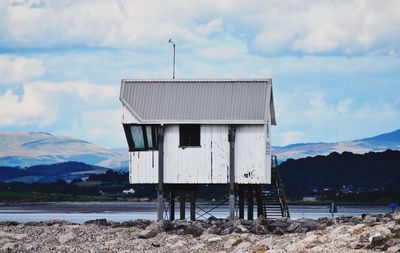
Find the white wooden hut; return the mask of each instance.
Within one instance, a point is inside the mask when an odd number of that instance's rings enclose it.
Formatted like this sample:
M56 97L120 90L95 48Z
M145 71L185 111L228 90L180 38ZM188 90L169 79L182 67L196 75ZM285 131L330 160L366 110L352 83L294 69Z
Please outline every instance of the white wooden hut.
M172 79L166 80L135 80L123 79L121 85L120 100L123 106L122 122L129 147L129 179L131 184L158 184L158 218L162 219L162 205L164 189L174 186L192 186L198 184L230 184L231 219L233 216L235 185L255 185L271 183L271 146L270 127L276 123L271 79L205 79L183 80Z

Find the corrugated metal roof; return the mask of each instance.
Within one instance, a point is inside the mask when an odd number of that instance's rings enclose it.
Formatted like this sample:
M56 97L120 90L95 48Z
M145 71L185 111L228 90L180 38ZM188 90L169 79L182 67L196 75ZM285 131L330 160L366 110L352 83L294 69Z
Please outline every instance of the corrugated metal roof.
M272 79L239 79L211 80L205 79L197 80L171 79L169 80L122 80L121 86L120 99L123 104L137 117L140 122L150 124L194 123L211 124L265 124L268 120L269 111L271 116L271 123L275 125L275 116L272 92Z

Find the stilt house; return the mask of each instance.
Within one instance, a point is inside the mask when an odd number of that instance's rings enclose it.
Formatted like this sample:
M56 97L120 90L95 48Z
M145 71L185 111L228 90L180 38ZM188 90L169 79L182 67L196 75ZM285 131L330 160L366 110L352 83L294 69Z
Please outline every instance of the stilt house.
M158 219L163 219L164 193L178 189L193 189L200 184L230 184L229 198L231 210L230 217L234 219L235 194L237 194L237 186L271 184L271 140L270 131L271 125L275 125L275 114L271 79L239 79L151 80L126 80L121 82L120 98L123 108L122 122L129 148L129 179L131 184L156 184L158 192Z

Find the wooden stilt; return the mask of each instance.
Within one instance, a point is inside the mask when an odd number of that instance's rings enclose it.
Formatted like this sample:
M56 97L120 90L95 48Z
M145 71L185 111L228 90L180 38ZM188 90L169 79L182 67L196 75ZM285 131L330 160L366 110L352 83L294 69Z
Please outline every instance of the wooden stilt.
M243 186L240 186L239 191L238 189L239 199L239 219L244 219L244 191Z
M159 129L158 134L158 149L159 153L158 168L158 177L157 198L157 220L163 220L164 205L163 200L163 177L164 173L163 168L164 148L163 146L164 140L164 129L162 125Z
M253 204L254 206L253 199L253 189L254 188L250 187L248 189L247 200L248 198L248 211L247 216L248 214L248 220L253 220Z
M230 170L229 175L230 181L229 179L230 184L229 193L229 219L234 221L235 217L235 166L235 140L236 126L232 125L229 128L229 133L228 137L230 146L229 157Z
M179 197L180 205L180 219L183 220L185 219L185 193L186 192L182 191L180 193L180 199Z
M195 206L196 198L196 190L192 190L191 192L190 205L190 220L194 221L196 218L195 219L196 211L196 204Z
M169 202L170 208L170 213L169 217L171 221L175 220L175 192L172 190L170 190Z
M262 198L261 193L261 187L262 186L259 185L255 186L256 199L257 207L257 217L261 216L262 215L263 215L262 201L261 196Z

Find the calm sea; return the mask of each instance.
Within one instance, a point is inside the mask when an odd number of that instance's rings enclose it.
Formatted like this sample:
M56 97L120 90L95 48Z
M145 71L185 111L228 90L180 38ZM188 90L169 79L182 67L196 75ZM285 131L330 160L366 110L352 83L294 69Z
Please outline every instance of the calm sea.
M134 219L145 219L156 220L156 205L155 203L103 202L87 203L65 202L59 203L18 204L0 204L0 221L16 221L20 222L53 220L54 219L64 220L77 223L82 223L88 220L105 218L105 219L119 222ZM318 205L320 206L289 205L290 214L292 219L307 218L317 218L330 216L328 206ZM364 213L382 214L390 211L389 206L339 206L335 217L340 216L360 216ZM208 218L210 216L209 212L214 216L218 218L226 218L228 215L228 205L216 206L212 204L203 204L198 205L196 217L200 219ZM177 204L175 217L179 217L178 208ZM186 217L189 217L189 207L187 206ZM257 217L255 212L254 217Z

